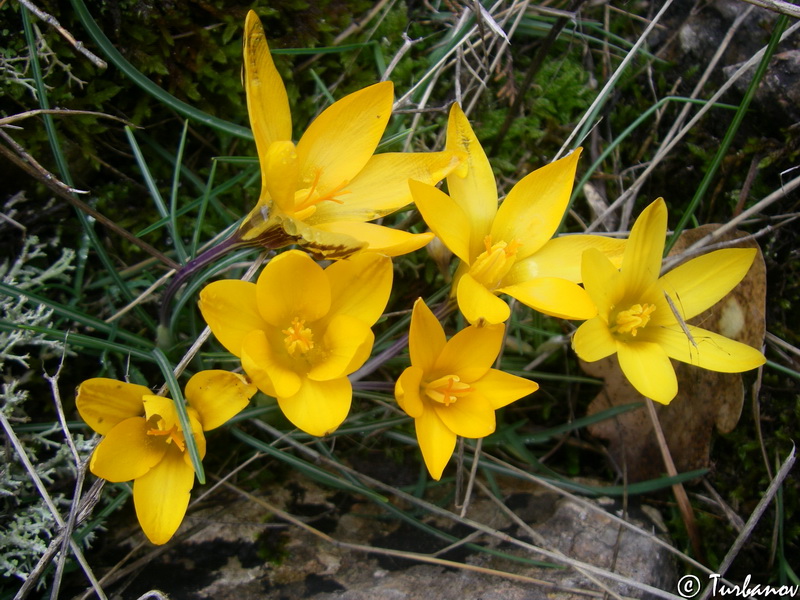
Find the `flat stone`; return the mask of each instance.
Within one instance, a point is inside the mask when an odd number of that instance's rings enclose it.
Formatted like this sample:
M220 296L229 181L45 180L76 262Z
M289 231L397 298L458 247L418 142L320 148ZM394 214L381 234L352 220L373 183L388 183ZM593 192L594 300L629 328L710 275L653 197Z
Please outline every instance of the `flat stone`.
M573 590L603 591L574 569L536 566L500 557L462 545L436 556L486 570L510 573L506 576L434 564L373 552L367 552L332 543L299 528L279 522L262 505L236 497L227 498L224 507L214 506L190 513L180 531L195 531L126 582L126 595L134 597L156 588L174 599L246 600L268 598L276 600L473 600L585 600L586 596ZM491 500L475 497L466 516L516 538L565 555L664 590L674 591L677 577L672 555L650 538L621 527L607 515L546 490L514 481L504 503L534 531L518 526ZM450 544L392 516L373 503L320 487L299 478L285 486L262 496L267 502L302 518L341 543L433 555ZM543 556L482 533L468 541L523 559L545 561ZM459 539L473 531L444 517L420 518ZM611 590L630 597L644 597L639 589L604 579ZM657 529L658 524L638 510L633 521L648 532ZM607 499L603 510L614 511L613 501ZM519 581L516 576L542 581Z

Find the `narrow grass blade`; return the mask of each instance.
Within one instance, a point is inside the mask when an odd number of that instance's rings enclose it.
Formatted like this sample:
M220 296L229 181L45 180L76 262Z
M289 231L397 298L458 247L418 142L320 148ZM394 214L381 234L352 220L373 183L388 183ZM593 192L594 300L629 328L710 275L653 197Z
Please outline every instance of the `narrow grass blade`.
M776 22L771 38L750 82L740 105L723 139L711 164L705 174L689 205L682 215L671 236L667 241L664 250L664 256L667 255L694 214L717 173L738 130L746 114L760 82L763 78L771 58L774 54L782 35L788 24L788 19L787 15L781 15Z
M216 130L244 139L253 140L252 132L246 128L210 115L180 100L159 87L127 61L113 45L94 20L88 10L83 0L71 0L72 7L89 35L98 46L105 57L132 81L147 93L185 117L206 125Z
M160 368L166 382L172 400L175 406L178 415L181 428L184 433L184 438L191 462L200 485L205 483L205 476L201 458L194 437L193 432L186 409L186 403L180 386L173 372L173 367L165 355L159 348L152 349L152 355Z

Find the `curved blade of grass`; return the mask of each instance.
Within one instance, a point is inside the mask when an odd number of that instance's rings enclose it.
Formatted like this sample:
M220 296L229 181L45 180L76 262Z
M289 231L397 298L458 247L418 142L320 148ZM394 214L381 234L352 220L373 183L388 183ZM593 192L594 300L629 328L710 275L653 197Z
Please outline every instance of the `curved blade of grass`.
M700 469L679 474L674 477L663 477L656 479L624 485L600 486L589 486L572 481L539 462L537 458L520 443L514 444L510 442L509 447L513 447L513 453L518 453L520 458L530 464L533 469L539 473L536 477L562 489L591 496L601 496L605 495L618 496L636 494L642 494L669 488L674 484L681 483L700 477L708 473L708 469ZM490 460L481 460L481 467L503 475L519 478L520 474L515 470L496 463L497 459L486 453L482 453L481 457L486 457ZM386 431L385 436L405 443L411 446L417 447L417 442L415 438L397 431ZM471 466L473 458L472 453L465 453L464 458L466 466ZM508 437L516 436L512 430L503 433Z
M182 216L190 212L204 203L210 204L216 208L218 213L227 221L229 225L234 222L230 214L220 202L217 197L222 194L237 186L244 180L254 176L257 172L251 169L248 169L232 177L227 181L212 189L206 188L204 195L184 205L176 211L176 216ZM169 217L165 217L154 222L135 233L136 236L141 237L169 224ZM214 158L211 170L215 170L214 166L218 161ZM249 183L241 184L246 187ZM191 252L194 255L196 251Z
M633 403L612 407L585 417L579 418L564 424L531 434L525 434L518 437L525 444L534 444L541 443L565 433L597 423L613 417L639 408L643 406L643 402L633 402ZM490 437L484 443L485 447L487 446L498 445L499 442ZM514 429L522 424L520 423L512 426Z
M271 456L283 462L296 469L311 479L332 487L360 494L382 505L388 503L388 498L377 493L370 489L360 485L355 485L320 468L288 452L279 450L233 426L230 430L235 437L255 449Z
M189 252L191 257L196 257L200 241L200 235L208 206L211 199L212 191L214 188L214 181L216 176L216 172L219 161L213 158L211 167L205 187L203 195L199 200L186 206L199 204L198 214L196 218Z
M771 58L775 52L782 35L788 24L788 19L787 15L781 15L777 21L769 42L749 84L742 100L727 130L711 163L687 208L683 213L671 236L666 242L663 256L667 255L693 215L711 184L724 159L736 133L740 126L759 85L765 73Z
M154 202L159 215L166 221L172 242L181 263L185 263L187 259L187 254L178 234L177 227L177 219L174 211L168 208L152 175L131 127L125 126L124 130L146 185ZM177 203L177 179L180 173L179 164L187 129L184 126L184 131L179 148L179 156L175 158L176 166L174 173L171 202L171 206Z
M253 140L252 132L247 128L210 115L180 100L159 87L127 61L106 36L91 16L83 0L71 0L71 4L83 26L109 62L113 64L119 69L133 82L144 91L183 116L208 126L218 131L226 133L242 139Z
M151 136L147 135L146 131L138 131L136 136L140 139L150 148L156 152L158 156L173 165L173 169L180 169L180 175L196 188L197 193L205 193L205 186L204 181L184 165L182 165L175 155L166 149Z
M54 341L63 342L67 339L70 344L84 348L115 352L142 360L152 361L153 359L150 353L131 346L82 334L66 332L62 330L38 326L22 325L0 320L0 331L11 332L22 330L30 331L41 334Z
M23 298L31 304L41 304L53 310L55 314L101 332L118 337L149 351L153 347L153 343L146 339L118 328L115 324L108 324L71 307L53 301L28 290L21 290L0 281L0 293L19 299ZM65 332L61 333L62 340Z
M180 179L182 167L182 162L188 130L189 121L185 120L177 152L175 158L175 165L170 200L170 208L169 213L173 243L181 262L184 263L188 260L188 255L179 232L177 220L177 214L178 192L180 185Z
M205 483L205 476L202 463L187 413L185 400L182 391L173 371L173 367L160 348L154 348L151 353L161 370L177 413L191 462L200 485Z
M42 109L50 110L46 87L44 83L33 32L27 8L21 5L20 9L35 87L37 91L37 98ZM117 267L108 255L98 237L92 224L84 213L76 208L76 213L84 231L89 238L91 244L104 266L113 277L121 292L129 303L133 300L134 296L117 272ZM69 187L74 188L74 183L61 147L52 114L46 113L42 117L56 164L58 172L62 179ZM155 331L155 323L143 309L137 306L134 310L141 319L151 330ZM75 286L74 291L75 298L81 296L81 289Z
M583 193L583 187L606 159L622 142L646 120L658 111L665 105L671 102L675 102L704 105L709 102L705 100L671 96L668 96L661 99L642 113L629 125L603 150L574 187L569 205L571 207L577 196ZM715 103L714 107L732 110L736 110L736 106L727 104ZM566 220L566 216L569 212L569 208L562 219L561 228Z

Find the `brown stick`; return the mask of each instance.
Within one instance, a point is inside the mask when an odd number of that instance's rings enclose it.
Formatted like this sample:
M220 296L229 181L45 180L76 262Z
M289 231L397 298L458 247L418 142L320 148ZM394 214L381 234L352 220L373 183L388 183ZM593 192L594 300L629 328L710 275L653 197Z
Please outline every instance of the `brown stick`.
M706 563L694 515L685 489L681 483L672 484L673 492L684 522L696 559L702 563ZM670 477L677 477L677 471L672 458L656 412L653 400L646 398L647 411L653 427L667 472Z
M180 269L180 264L165 255L153 247L118 225L73 195L77 191L63 183L40 164L9 136L0 129L0 136L14 151L0 144L0 153L25 172L48 187L51 191L74 207L91 216L104 226L159 260L171 269Z

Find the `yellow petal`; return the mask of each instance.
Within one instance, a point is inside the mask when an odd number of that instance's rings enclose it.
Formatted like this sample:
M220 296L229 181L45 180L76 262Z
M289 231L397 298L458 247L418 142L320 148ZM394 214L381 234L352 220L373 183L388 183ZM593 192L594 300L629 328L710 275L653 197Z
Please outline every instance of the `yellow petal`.
M177 412L174 401L170 398L153 394L143 396L143 400L145 411L145 418L149 421L155 417L164 421L163 427L170 428L178 423L179 418Z
M508 243L515 241L521 243L517 255L520 260L531 255L542 247L555 233L566 210L573 185L578 159L581 153L580 147L569 155L532 172L517 183L500 206L491 229L492 242L504 241Z
M626 291L624 287L621 274L614 266L607 257L596 249L592 248L584 252L582 263L582 276L584 287L595 305L599 315L604 321L608 322L610 312L622 299Z
M241 347L243 338L251 331L265 328L267 324L258 309L256 287L255 283L236 280L223 280L209 283L200 293L199 308L204 319L219 342L230 352L237 357L241 357Z
M498 199L496 183L489 161L466 116L458 104L454 102L449 114L446 144L446 149L465 154L466 161L447 177L447 183L450 196L469 217L471 242L470 253L473 258L483 251L483 239L489 232L497 211L497 203Z
M431 233L415 234L374 224L348 221L338 221L318 225L315 229L320 231L343 236L348 236L352 239L366 243L366 250L383 254L392 257L403 255L417 250L425 246L435 236Z
M529 257L516 262L507 276L503 280L505 284L513 284L539 277L556 277L577 283L582 282L581 267L583 252L590 248L595 248L607 257L616 268L620 266L625 245L625 240L592 235L568 235L558 237L550 240L534 254Z
M432 373L425 373L429 377L437 377L447 375L457 375L462 382L470 383L484 376L492 366L499 353L502 343L505 326L501 324L481 327L471 326L460 331L448 341L436 362Z
M683 320L688 320L714 305L736 286L746 275L757 253L756 248L734 248L715 251L693 259L677 267L666 274L659 280L659 287L670 296L674 304L682 313Z
M197 373L191 377L185 388L185 397L190 406L198 412L203 430L208 431L222 425L245 408L257 390L256 386L251 383L242 375L222 370L206 370Z
M312 224L343 220L360 222L373 220L391 213L409 204L412 199L408 183L409 178L429 184L437 183L460 162L459 156L449 152L429 152L427 153L387 153L374 155L346 188L346 192L336 196L341 200L341 204L334 202L324 202L319 204L316 211L307 221Z
M393 90L393 84L386 80L348 95L331 105L314 120L303 135L297 146L302 181L309 187L315 182L317 191L323 195L353 180L364 167L378 145L391 114Z
M291 250L274 257L264 268L257 281L256 288L259 309L262 316L267 322L280 329L287 328L296 316L310 323L328 314L330 306L330 287L321 267L306 254L296 250Z
M437 188L414 180L409 180L408 184L417 207L420 213L428 226L456 256L468 264L481 251L477 251L474 255L470 255L470 235L471 227L470 218L453 199Z
M362 252L345 260L337 261L326 268L324 272L330 285L331 295L330 315L347 315L358 319L371 326L380 318L387 304L391 290L393 278L393 271L391 259L385 255L369 252Z
M144 417L133 417L121 421L108 432L95 449L91 457L90 468L93 474L111 482L125 482L143 476L161 460L167 449L167 445L162 438L147 435L148 425Z
M415 428L418 441L426 466L431 476L438 481L454 450L456 441L456 435L441 420L434 410L426 408L420 417L415 419Z
M475 392L459 398L457 401L447 406L437 403L432 404L436 413L448 429L457 435L469 438L482 438L494 432L495 428L495 414L491 404L482 394Z
M623 283L626 291L626 296L633 298L640 298L651 284L657 280L660 272L667 225L667 209L663 199L659 198L644 209L634 224L624 252L621 270Z
M533 309L544 314L564 319L585 320L594 317L597 313L597 309L586 291L575 283L555 277L540 277L522 283L498 289L497 292L508 294Z
M666 352L659 344L655 343L638 342L620 343L617 350L620 366L627 379L639 393L653 400L663 404L669 404L676 395L678 390L677 381L674 369Z
M341 378L325 381L316 381L308 379L304 379L300 388L297 393L289 397L278 397L279 406L287 419L300 429L313 436L322 436L332 433L345 419L349 411L352 399L352 390L350 382L345 376Z
M77 390L76 397L76 405L82 419L96 432L104 436L116 425L126 419L136 416L142 416L144 412L142 397L152 393L150 389L143 386L106 378L92 378L81 383Z
M728 373L742 372L756 368L764 364L766 360L762 353L748 345L698 327L688 326L692 339L688 338L683 330L677 327L673 328L659 328L656 335L652 336L654 341L661 345L671 358L709 370Z
M158 464L145 475L135 480L133 487L133 495L137 517L144 533L152 543L160 545L166 543L178 529L185 515L194 481L194 471L185 461L180 451L172 446Z
M273 142L268 148L264 157L261 161L263 184L267 189L271 198L280 208L283 212L290 213L295 207L295 193L297 189L299 172L298 158L295 146L290 140Z
M538 384L528 379L510 374L500 370L492 368L483 376L479 379L468 384L489 401L493 409L499 409L538 390Z
M506 303L472 277L469 273L465 273L459 280L457 286L457 297L459 309L470 324L497 324L505 322L510 315L510 309Z
M244 77L248 111L259 155L263 160L270 145L275 141L290 140L292 131L291 118L287 94L281 78L274 65L261 23L255 12L250 10L246 18L244 41ZM262 172L265 172L262 161Z
M301 385L301 377L283 361L279 360L270 344L264 331L258 330L250 333L243 341L241 358L243 368L248 376L259 389L266 394L274 397L282 395L287 396L295 394Z
M577 355L583 360L589 362L593 362L614 354L617 350L617 342L611 333L607 324L601 317L595 317L582 324L573 335L572 346Z
M395 387L395 397L399 405L410 417L415 418L421 416L423 409L423 404L420 395L420 388L423 375L423 370L417 366L412 365L404 370L396 382Z
M330 321L325 332L322 343L323 349L321 353L322 359L311 366L308 372L308 378L318 381L325 381L343 377L351 373L362 365L369 356L374 340L374 336L370 328L366 323L348 315L338 315Z
M425 373L430 373L446 344L446 336L439 320L427 306L421 297L414 302L409 333L409 352L412 365L420 369Z
M330 225L338 225L339 223L328 223L313 227L303 222L293 218L284 218L281 224L282 230L291 239L291 243L296 243L320 260L345 258L367 247L367 241L359 239L345 228L340 232ZM375 225L365 225L365 227L379 227ZM354 234L358 235L359 231Z

